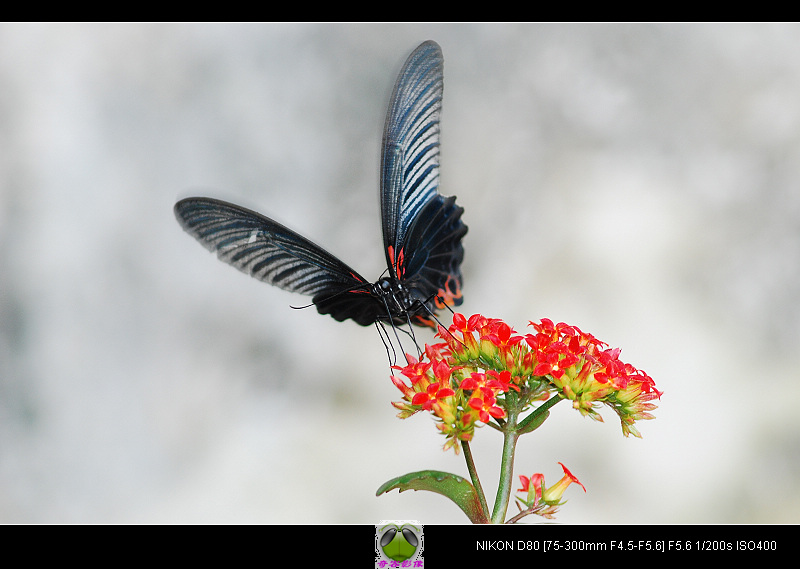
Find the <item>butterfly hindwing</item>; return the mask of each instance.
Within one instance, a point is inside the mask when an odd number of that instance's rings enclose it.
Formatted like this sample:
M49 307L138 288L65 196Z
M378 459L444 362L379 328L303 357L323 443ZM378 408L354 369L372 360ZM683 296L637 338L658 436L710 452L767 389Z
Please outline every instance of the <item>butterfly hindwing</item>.
M444 305L457 306L462 303L460 264L463 260L464 252L461 240L467 232L467 227L460 219L464 209L455 204L455 198L438 195L430 200L415 219L406 235L406 239L400 246L401 257L396 266L403 276L405 286L433 312L444 307ZM426 314L422 314L425 324L432 325Z

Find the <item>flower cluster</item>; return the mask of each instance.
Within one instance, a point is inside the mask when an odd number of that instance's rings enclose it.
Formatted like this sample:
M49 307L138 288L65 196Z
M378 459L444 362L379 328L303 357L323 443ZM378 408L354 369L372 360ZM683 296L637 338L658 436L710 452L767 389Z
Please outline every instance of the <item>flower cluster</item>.
M563 464L559 462L564 472L563 477L551 487L545 489L544 482L544 475L539 473L535 474L531 477L520 475L521 488L516 491L525 493L523 497L517 496L517 505L523 514L536 514L552 520L560 505L561 507L566 501L560 501L568 487L573 483L579 484L586 493L586 488Z
M519 335L505 322L475 314L468 319L460 314L455 314L449 330L440 326L437 335L443 342L426 347L419 359L407 355L407 366L394 366L411 384L393 375L391 380L403 394L403 400L392 404L401 411L397 416L405 418L421 410L430 411L437 418L437 427L447 438L445 449L453 447L458 451L457 441L471 441L476 426L494 421L499 426L512 410L516 416L530 408L533 403L555 396L572 401L573 407L586 416L603 421L596 409L601 403L610 406L620 418L624 435L641 436L633 424L638 420L654 418L650 412L657 407L651 401L661 396L649 375L619 360L620 349L608 349L605 344L576 327L546 319L531 324L536 333Z

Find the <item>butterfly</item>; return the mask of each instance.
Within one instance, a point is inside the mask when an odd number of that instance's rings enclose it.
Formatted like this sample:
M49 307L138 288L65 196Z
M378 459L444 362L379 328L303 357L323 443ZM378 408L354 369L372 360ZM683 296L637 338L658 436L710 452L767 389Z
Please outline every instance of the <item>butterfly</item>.
M443 83L443 55L437 42L427 41L418 46L407 59L394 86L384 126L380 187L382 230L387 269L375 283L368 281L342 261L311 241L270 218L240 206L211 198L191 197L177 202L174 209L178 221L184 229L221 260L260 280L289 291L310 296L319 313L329 314L338 321L350 319L363 326L374 324L436 326L435 313L446 306L458 306L462 301L460 266L464 253L461 241L468 229L461 219L463 208L455 204L455 198L439 195L439 146Z

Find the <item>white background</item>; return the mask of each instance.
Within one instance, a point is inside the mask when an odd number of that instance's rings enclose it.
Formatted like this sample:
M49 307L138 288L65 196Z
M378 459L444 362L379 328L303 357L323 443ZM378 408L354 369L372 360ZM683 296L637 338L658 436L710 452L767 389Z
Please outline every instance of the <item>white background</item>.
M375 330L290 308L309 300L268 286L223 265L180 229L171 210L176 199L197 194L227 199L268 214L328 248L371 280L385 269L378 213L379 148L387 99L404 58L421 40L436 39L445 55L441 189L465 208L464 312L502 318L524 333L528 320L546 317L576 325L622 350L622 358L649 373L664 392L655 420L638 424L644 439L624 439L613 413L602 424L583 418L562 402L541 429L521 439L517 453L518 474L544 473L549 485L559 478L561 460L581 479L589 493L573 488L557 521L593 523L800 522L800 362L800 26L790 25L387 25L3 24L0 32L0 523L376 523L383 519L416 519L426 523L466 522L462 512L439 495L415 492L374 497L380 483L408 471L431 468L467 475L462 458L440 451L444 441L426 415L399 421L389 403L400 395L390 383L384 348ZM496 431L482 429L473 446L488 495L493 496L501 441Z

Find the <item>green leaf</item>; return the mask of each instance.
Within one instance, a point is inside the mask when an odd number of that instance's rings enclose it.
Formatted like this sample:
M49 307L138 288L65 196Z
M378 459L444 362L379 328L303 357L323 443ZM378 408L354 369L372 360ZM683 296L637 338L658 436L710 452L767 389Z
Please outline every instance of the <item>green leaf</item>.
M539 413L537 417L535 412L533 413L520 423L518 431L519 435L525 434L531 432L541 426L549 416L550 412L547 410L543 413Z
M463 510L472 523L489 523L488 515L481 508L477 493L473 485L463 477L454 474L438 471L426 470L406 474L388 481L377 490L376 497L397 488L400 492L408 490L426 490L440 494L450 499Z

